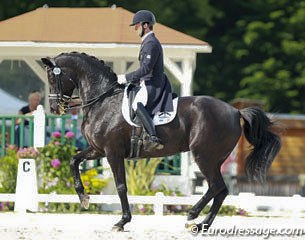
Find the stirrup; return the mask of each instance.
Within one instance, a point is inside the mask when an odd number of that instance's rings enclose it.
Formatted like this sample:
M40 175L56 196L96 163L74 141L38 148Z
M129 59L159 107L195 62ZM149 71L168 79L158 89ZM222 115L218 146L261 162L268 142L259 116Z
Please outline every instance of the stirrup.
M151 151L155 149L159 150L163 149L164 145L160 143L160 142L159 138L153 135L151 135L151 137L150 135L146 141L145 140L144 149L146 151Z

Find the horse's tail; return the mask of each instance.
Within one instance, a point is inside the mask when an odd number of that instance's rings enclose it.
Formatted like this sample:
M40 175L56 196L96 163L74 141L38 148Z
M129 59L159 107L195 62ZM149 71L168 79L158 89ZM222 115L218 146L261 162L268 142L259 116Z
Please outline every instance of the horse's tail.
M240 110L241 116L245 122L243 127L245 136L248 141L254 147L251 151L246 160L246 164L245 168L247 176L252 180L257 180L263 183L266 179L267 172L272 162L279 151L281 147L281 141L278 135L273 132L272 128L274 124L267 116L262 110L256 107L251 107Z

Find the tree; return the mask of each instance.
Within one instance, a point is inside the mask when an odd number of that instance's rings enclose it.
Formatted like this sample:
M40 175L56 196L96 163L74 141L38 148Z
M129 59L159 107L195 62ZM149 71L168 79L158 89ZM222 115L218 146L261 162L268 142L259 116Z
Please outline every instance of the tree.
M195 80L199 87L197 93L206 93L223 99L227 101L236 97L259 99L266 100L266 110L280 112L305 112L303 91L305 80L304 56L305 50L304 32L305 14L304 1L273 0L259 1L221 1L213 2L212 5L222 13L208 32L205 38L213 44L214 50L210 56L199 57L203 67L198 69ZM198 81L198 76L204 76L204 81Z
M271 0L266 1L259 1L257 7L253 12L259 14L259 18L252 19L248 18L237 21L237 26L245 29L242 38L242 46L236 49L235 54L236 59L246 62L246 66L242 70L241 89L237 91L236 96L243 97L248 97L264 99L266 101L268 109L281 112L305 112L305 97L303 93L305 88L305 33L304 29L305 21L305 1L295 1L283 0L279 1Z

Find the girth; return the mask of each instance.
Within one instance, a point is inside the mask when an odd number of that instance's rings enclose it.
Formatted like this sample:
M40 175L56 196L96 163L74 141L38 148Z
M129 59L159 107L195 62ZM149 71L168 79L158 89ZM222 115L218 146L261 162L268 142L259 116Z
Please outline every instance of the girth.
M132 130L132 131L130 143L130 151L129 158L139 158L141 149L143 147L143 143L144 139L145 131L143 127L134 127L133 125Z

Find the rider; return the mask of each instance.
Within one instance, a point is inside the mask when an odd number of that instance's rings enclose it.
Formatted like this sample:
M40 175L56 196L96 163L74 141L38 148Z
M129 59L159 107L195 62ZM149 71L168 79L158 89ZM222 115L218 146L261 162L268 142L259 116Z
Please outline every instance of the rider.
M163 58L163 51L160 43L153 32L153 26L156 22L154 14L147 10L140 10L134 15L132 23L130 26L133 26L138 36L141 37L142 41L141 47L139 55L140 67L135 71L124 75L118 75L118 84L124 84L128 82L137 85L145 86L148 94L148 98L146 106L141 102L137 102L135 110L137 116L148 133L148 143L145 149L149 151L155 148L162 150L163 146L157 136L154 124L152 120L153 115L158 112L168 112L173 111L171 88L169 81L164 73Z

